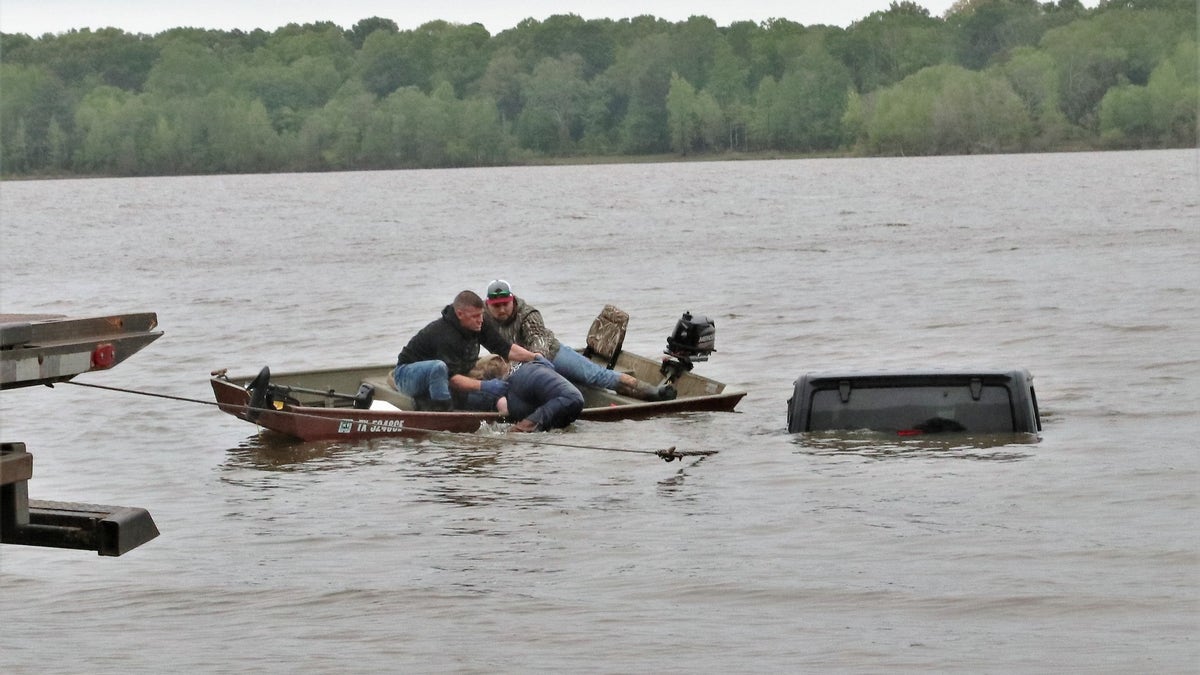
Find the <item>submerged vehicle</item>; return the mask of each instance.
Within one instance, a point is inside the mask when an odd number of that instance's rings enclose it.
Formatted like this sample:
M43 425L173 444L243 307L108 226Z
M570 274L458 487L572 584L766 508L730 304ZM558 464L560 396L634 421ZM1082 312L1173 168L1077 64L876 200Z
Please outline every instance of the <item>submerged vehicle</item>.
M849 372L806 373L794 381L794 392L788 403L787 423L789 432L869 430L908 436L946 432L980 434L1003 433L1038 433L1042 427L1031 374L1025 369L972 371Z
M506 421L498 412L421 410L413 399L396 390L392 378L394 364L276 373L265 367L255 375L231 376L224 370L215 371L209 379L220 410L271 431L305 441L326 440L350 440L389 436L419 437L434 432L476 432L483 424ZM746 392L727 390L725 384L691 372L696 362L706 361L715 349L715 324L710 320L685 313L677 323L662 358L656 360L623 351L624 325L614 326L602 312L589 331L587 347L580 352L597 364L633 375L643 381L672 385L677 395L672 400L644 401L599 388L580 387L586 403L578 419L596 421L639 419L682 412L733 411Z

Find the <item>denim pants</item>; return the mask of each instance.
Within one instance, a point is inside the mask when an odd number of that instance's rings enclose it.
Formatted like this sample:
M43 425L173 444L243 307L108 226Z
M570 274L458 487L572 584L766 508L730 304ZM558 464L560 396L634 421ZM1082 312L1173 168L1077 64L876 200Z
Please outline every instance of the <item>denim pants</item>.
M554 369L569 381L577 384L612 390L616 390L619 380L619 373L599 365L568 346L562 345L555 356L553 363Z
M537 424L539 429L545 430L567 426L577 419L584 405L584 397L576 387L556 372L555 368L544 360L521 364L509 378L509 389L507 395L510 420L529 419Z
M429 360L400 365L394 370L393 379L399 392L413 398L430 399L438 401L446 401L451 399L448 366L441 360Z

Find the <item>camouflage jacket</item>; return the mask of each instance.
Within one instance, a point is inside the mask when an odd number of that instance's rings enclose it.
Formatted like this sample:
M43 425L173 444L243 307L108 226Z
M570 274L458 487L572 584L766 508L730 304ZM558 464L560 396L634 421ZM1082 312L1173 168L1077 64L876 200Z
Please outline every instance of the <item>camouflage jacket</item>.
M543 355L551 361L555 358L561 345L552 331L545 326L538 310L514 294L514 311L507 321L502 323L487 316L488 320L494 324L504 338L529 350Z

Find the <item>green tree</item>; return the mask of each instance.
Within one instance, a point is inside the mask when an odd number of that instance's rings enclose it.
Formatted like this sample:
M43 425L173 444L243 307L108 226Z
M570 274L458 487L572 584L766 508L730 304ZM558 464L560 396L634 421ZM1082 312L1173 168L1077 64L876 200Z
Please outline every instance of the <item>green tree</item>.
M949 154L970 154L1024 151L1032 132L1032 123L1022 102L1003 77L987 73L960 71L949 72L932 111L932 125L937 141L935 152Z
M503 123L515 120L521 109L522 72L514 48L504 48L494 52L478 84L479 92L495 101Z
M431 58L434 68L431 80L448 82L453 88L456 97L463 98L475 85L486 71L491 55L490 35L481 24L460 25L443 22L433 22L421 27L434 37Z
M358 21L347 33L347 38L355 50L361 50L366 38L372 33L379 30L394 34L399 32L398 26L393 20L374 16Z
M150 37L108 28L40 36L0 34L0 169L9 174L62 172L117 174L415 167L500 163L535 154L717 152L726 149L824 151L850 140L858 152L922 153L1196 145L1196 0L1103 0L1091 11L1078 0L959 0L942 19L906 0L842 29L776 19L719 26L704 15L673 23L648 15L618 20L585 20L571 13L526 21L493 37L480 25L433 21L403 32L392 21L373 16L345 31L331 23L289 24L271 32L174 28Z
M230 76L228 68L212 50L196 43L177 40L168 43L162 47L161 55L147 75L146 91L165 97L197 96L211 92L223 86Z
M695 150L703 150L712 145L706 139L698 95L695 88L676 73L672 73L667 99L668 120L672 150L680 154L687 154Z
M144 147L138 155L145 174L172 175L195 171L192 164L192 147L179 131L178 125L163 114L152 115L153 122L148 134L144 136Z
M138 139L146 138L154 120L153 112L148 110L143 97L109 86L101 86L92 90L81 102L75 114L75 121L82 138L75 164L83 169L94 172L121 175L136 175L141 171L142 161L137 144Z
M210 163L202 169L206 172L233 173L260 172L269 170L275 165L279 146L278 136L274 130L269 116L261 101L238 98L227 92L214 92L199 100L193 110L195 114L202 116L202 120L196 125L203 130L200 137L192 142L206 144L209 148Z
M1175 46L1182 38L1194 35L1196 23L1195 14L1149 10L1111 9L1046 32L1040 47L1053 58L1059 78L1059 105L1070 122L1094 131L1098 128L1098 105L1108 89L1124 81L1145 86L1154 68ZM1190 19L1190 25L1180 21Z
M842 141L841 121L846 109L848 92L853 88L848 69L821 47L814 45L802 56L798 57L779 83L774 102L776 109L771 116L778 130L776 141L781 149L813 151L836 148Z
M57 118L52 118L48 126L46 140L47 148L46 167L56 172L60 172L70 168L71 143L70 139Z
M842 130L845 137L855 143L854 149L860 152L864 152L867 120L873 112L871 104L874 100L874 95L865 97L852 90L848 92L846 108L842 118Z
M714 45L713 63L709 73L707 89L721 105L726 106L748 99L748 86L750 71L748 65L734 53L727 41L721 39Z
M506 132L497 112L497 108L494 101L484 98L459 101L455 107L455 125L457 130L447 147L447 152L452 163L459 166L498 165L510 161L513 147L511 136Z
M413 87L406 87L396 91L381 103L369 130L364 146L371 155L385 150L399 166L415 168L445 166L449 161L447 143L452 125L449 104L453 99L450 86L444 82L432 95L427 95Z
M1001 77L967 70L957 66L945 65L926 69L877 94L864 119L865 147L872 153L913 155L1013 151L1021 149L1030 132L1030 121L1022 101Z
M574 14L551 15L543 21L528 18L516 27L497 36L497 47L511 49L522 58L523 67L530 69L545 58L561 58L571 54L578 54L583 60L582 75L587 81L611 67L615 58L615 27L611 20L604 19L587 21Z
M572 151L575 143L583 134L583 117L587 102L588 86L582 77L583 60L576 53L563 58L548 58L539 63L525 83L523 89L524 106L517 120L517 135L521 146L552 154L563 154Z
M769 76L778 81L793 58L803 51L809 31L803 25L784 19L775 18L764 22L760 30L745 34L749 51L744 57L749 69L748 82L757 83Z
M35 109L34 102L37 90L44 86L52 77L45 69L35 66L7 63L0 63L0 137L0 162L4 173L24 172L30 170L30 159L27 147L27 137L26 120L41 113Z
M1198 50L1196 41L1185 41L1180 44L1172 58L1163 61L1152 73L1146 87L1127 83L1109 90L1102 101L1100 109L1100 128L1102 140L1111 147L1158 147L1162 146L1193 147L1197 144L1197 109L1200 104L1200 79L1197 75Z
M288 64L273 62L241 66L234 72L232 89L248 97L261 101L271 118L275 129L279 131L296 131L308 112L325 104L343 84L345 78L340 74L329 56L303 56Z
M61 151L53 144L65 142L63 138L73 130L72 104L68 90L59 77L42 67L4 64L0 64L0 136L0 149L6 171L40 171L51 167L56 153ZM53 123L59 126L55 133L61 135L51 139L50 130Z
M1029 47L1019 47L1013 51L1008 61L997 68L1005 76L1013 90L1022 100L1034 126L1033 140L1037 145L1032 149L1045 150L1057 147L1062 141L1080 137L1080 131L1070 123L1060 109L1059 97L1058 74L1052 57L1043 51Z
M926 9L912 2L891 2L888 10L874 13L850 26L844 34L833 36L828 49L850 69L857 91L864 93L893 84L927 67L951 61L953 49L952 33L942 20L931 17Z
M715 100L721 108L725 127L725 147L729 149L744 148L747 141L747 131L751 112L748 81L750 71L747 63L737 56L727 40L722 39L715 45L713 65L710 71L708 85L705 89Z
M635 154L667 152L670 146L667 122L666 101L672 71L669 38L664 33L640 39L627 50L620 54L612 69L614 77L609 81L620 92L615 99L623 110L620 133L621 152Z
M89 29L73 30L54 36L47 36L25 45L25 54L3 55L6 61L42 64L56 74L69 88L86 89L102 84L135 91L141 89L150 69L159 56L159 48L153 39L144 35L129 34L117 28L103 28L95 31Z
M368 90L381 98L402 87L416 87L422 91L430 91L434 69L433 56L435 37L423 26L415 31L406 31L396 34L378 30L368 35L358 56L357 71Z
M698 89L703 89L708 86L709 75L714 63L718 47L722 40L718 27L712 19L702 16L692 16L688 20L675 24L670 31L670 49L672 56L673 72L677 73Z
M774 116L780 107L777 103L778 93L778 83L773 76L764 76L756 89L749 128L749 148L759 150L778 147L780 125Z
M385 96L407 83L410 87L417 78L406 62L406 39L402 34L385 31L374 31L366 36L362 47L357 56L357 72L367 90L380 97Z
M376 103L374 95L366 89L360 80L352 79L347 82L328 103L305 118L297 137L296 168L302 170L356 169L382 167L401 167L403 158L387 145L391 139L377 130L382 125L389 134L391 122ZM380 136L364 140L372 128ZM365 150L374 154L371 158L364 157ZM369 42L378 32L367 37ZM367 164L372 159L376 164Z
M1042 7L1034 0L975 0L968 3L960 2L948 13L947 21L954 34L958 64L971 69L981 69L989 64L993 58L1007 54L1016 47L1036 45L1046 29Z
M617 88L608 74L601 74L588 83L588 87L583 115L584 128L583 135L577 146L580 152L596 155L607 155L619 152L621 142L620 133L623 110L621 106L627 103L627 99Z
M291 23L277 29L257 52L269 54L280 63L287 65L305 58L325 58L331 60L339 70L347 70L354 56L354 45L347 37L346 32L332 22L320 22L308 24Z

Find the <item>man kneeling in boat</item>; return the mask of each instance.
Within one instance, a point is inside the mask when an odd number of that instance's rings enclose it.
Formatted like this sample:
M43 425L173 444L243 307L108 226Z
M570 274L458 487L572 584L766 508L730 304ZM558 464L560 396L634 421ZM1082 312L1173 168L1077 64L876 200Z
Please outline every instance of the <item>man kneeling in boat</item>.
M510 431L523 432L543 431L568 426L578 418L584 406L584 397L577 388L556 371L552 363L540 354L531 362L509 365L503 358L494 355L481 359L471 375L483 381L494 379L506 380L509 385L506 395L496 400L496 409L510 419L519 420L511 427Z
M488 319L485 324L494 324L504 338L525 348L544 355L558 372L572 383L612 390L622 395L649 401L671 400L677 396L672 385L656 386L642 381L627 373L621 373L597 364L570 347L562 344L544 324L538 309L514 295L508 282L497 279L490 283L487 290L487 303Z
M441 317L431 322L413 336L400 353L393 376L397 389L415 400L419 409L444 411L456 408L482 410L490 409L496 399L505 395L509 386L506 380L495 378L480 380L468 376L478 359L481 345L494 354L505 356L509 361L522 362L532 361L536 354L504 338L493 325L483 323L484 303L482 298L473 291L466 290L459 292L452 303L443 309Z

